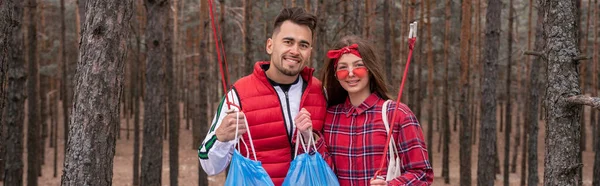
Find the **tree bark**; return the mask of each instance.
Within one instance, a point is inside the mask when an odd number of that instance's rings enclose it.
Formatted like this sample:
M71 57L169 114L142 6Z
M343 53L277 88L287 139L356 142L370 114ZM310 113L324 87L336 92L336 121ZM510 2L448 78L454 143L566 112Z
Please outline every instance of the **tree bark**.
M501 5L501 0L488 0L488 4L486 16L485 41L483 64L484 71L482 85L481 110L482 111L479 144L478 167L478 185L494 185L495 175L495 170L490 168L495 166L496 148L496 111L496 90L498 75L497 69L499 45L500 41ZM508 155L504 158L508 159ZM504 171L506 174L508 169ZM508 167L506 163L505 168Z
M578 22L579 42L582 54L585 55L586 53L583 44L586 39L586 35L583 30L583 22L582 15L585 9L582 6L582 0L576 0L576 6L578 14L577 13L576 21ZM587 63L583 63L579 66L580 78L580 84L582 95L586 93L586 67ZM581 131L586 131L585 109L583 109L581 115L580 119L581 125ZM582 132L581 137L580 144L582 151L586 151L586 132ZM529 30L529 37L531 37L531 25ZM531 47L528 47L528 50L531 51ZM531 9L530 11L530 18L531 16ZM531 23L531 17L529 21ZM534 0L529 0L532 1Z
M425 58L425 54L423 50L424 39L418 39L414 50L417 54L411 64L413 64L416 76L414 82L419 86L415 86L415 106L414 113L417 118L422 118L422 106L423 96L422 92L424 92L421 87L422 79L423 64L421 64ZM423 32L425 25L423 19L424 15L424 5L421 3L419 3L419 17L422 18L418 20L418 25L423 25L417 28L417 36L424 36Z
M170 186L178 186L179 164L179 129L180 124L179 120L178 103L176 98L177 92L176 93L177 87L174 87L175 83L175 77L173 65L174 61L173 54L174 45L173 38L173 34L176 29L175 20L171 21L169 18L166 32L165 45L167 50L166 61L166 84L165 84L167 103L168 128L169 136L168 134L169 146L169 173ZM178 0L173 0L171 5L175 11L171 11L171 8L168 9L168 14L173 18L177 18L177 7Z
M460 59L461 63L460 92L460 106L461 110L459 115L461 124L460 129L460 150L459 154L460 168L460 185L471 185L471 131L468 114L469 114L469 107L467 97L470 86L468 82L469 60L469 56L468 54L469 50L471 23L471 1L462 1L462 7L460 45L461 50Z
M594 35L593 64L593 72L592 74L596 80L592 86L591 86L594 90L595 95L598 96L597 90L598 92L599 85L597 81L598 77L598 62L600 46L599 36L600 34L598 27L600 26L600 22L598 16L600 13L600 8L598 4L597 0L594 1L595 14L596 14L595 18ZM600 137L598 137L598 131L600 127L600 112L596 111L592 111L591 114L598 113L597 118L596 125L594 125L594 122L589 122L593 125L592 128L593 129L592 134L592 138L595 155L594 163L593 178L593 183L592 185L596 186L600 185Z
M317 44L312 46L316 47L312 54L315 56L315 64L311 67L315 68L315 74L321 74L321 68L326 58L325 56L327 49L328 51L326 40L327 42L327 16L328 18L327 11L327 0L319 0L317 3L319 7L315 7L318 9L317 14L316 14L318 18L317 25L315 32L315 37L313 43Z
M528 180L527 182L529 186L535 186L539 183L537 157L538 120L539 96L541 84L539 75L540 73L540 69L544 63L541 57L535 56L530 69L529 95L528 101L526 122L525 123L527 128L528 138L527 144L528 148ZM535 30L535 42L534 51L542 51L544 46L543 27L544 11L541 7L543 0L538 0L538 11L537 15L538 17Z
M27 2L29 22L27 34L28 49L28 72L29 78L27 81L27 101L28 105L27 141L27 186L33 186L38 185L38 175L40 170L38 167L39 159L38 155L39 151L40 122L39 121L38 86L37 41L37 28L36 24L37 20L37 13L36 9L37 5L37 0L28 0Z
M546 41L544 52L548 60L548 69L547 73L548 86L546 92L546 102L547 113L545 162L544 177L544 184L549 185L583 185L580 179L582 163L579 156L580 148L580 129L579 116L581 111L580 107L574 107L567 103L566 98L571 96L580 94L578 82L577 63L572 59L580 54L577 44L577 23L575 20L576 9L573 1L568 1L548 0L540 6L545 10L544 27L544 34Z
M383 5L383 22L384 44L384 63L387 68L386 69L387 82L393 82L392 67L391 51L392 49L391 43L393 42L390 38L390 13L389 8L390 4L390 0L384 0Z
M449 78L449 52L450 32L451 6L452 0L447 0L445 7L445 20L444 43L444 54L443 59L445 72L444 77L444 86L442 115L443 129L443 147L442 170L442 177L444 177L444 183L448 185L450 181L449 170L449 154L450 134L449 102L450 96Z
M362 37L366 39L371 39L371 7L373 3L372 4L371 0L365 0L364 3L364 22L363 26ZM360 7L360 4L357 5L359 5L358 7L354 7L356 8Z
M164 113L165 103L163 98L165 93L164 87L165 69L163 61L166 61L166 46L164 29L167 25L169 6L169 0L145 0L145 6L147 11L146 44L147 53L146 82L146 94L144 98L144 132L142 155L141 184L145 186L154 185L161 185L162 159L162 150L163 146L162 135L164 129L163 126L165 119Z
M56 178L57 176L57 163L58 147L57 140L58 124L57 119L58 121L58 110L53 110L55 109L59 109L57 108L59 100L59 99L57 94L54 94L52 100L53 98L53 109L51 109L52 124L53 128L52 129L54 133L54 138L52 139L53 147L53 177Z
M361 24L362 26L361 12L360 14L361 5L361 1L353 1L353 13L354 15L352 19L354 19L355 20L350 22L355 24L353 26L352 28L354 28L351 33L352 33L355 35L361 35L363 34ZM346 2L349 3L351 2Z
M507 75L506 86L506 97L505 126L504 137L505 141L504 148L504 155L503 178L503 185L508 186L509 182L510 146L510 136L512 124L512 105L511 107L512 99L511 93L512 61L513 32L514 13L513 4L513 0L510 0L508 10L509 8L508 21L508 35L507 40L508 44L507 57L508 55L507 64L507 70L506 77ZM525 166L524 164L520 166Z
M134 132L133 155L133 186L140 186L140 122L140 98L142 94L142 88L143 80L141 70L143 67L144 62L143 57L143 52L141 51L141 47L142 33L144 25L143 6L144 5L143 0L136 0L135 3L137 20L136 43L136 53L135 66L138 68L135 68L132 81L134 98L134 119L133 124Z
M4 38L0 42L0 67L2 82L0 82L0 86L2 90L0 99L4 102L6 95L6 110L0 107L0 113L6 112L6 117L0 117L0 131L6 126L6 132L1 136L3 148L5 161L0 163L0 169L3 169L3 181L4 185L23 185L23 141L24 117L25 83L27 78L27 74L25 70L25 62L23 48L24 40L22 32L23 26L24 2L20 0L6 0L0 7L0 17L4 17L0 21L0 38ZM5 77L8 79L6 94L4 93ZM3 102L1 106L5 106Z
M594 0L595 14L596 14L595 18L594 35L593 58L594 60L592 68L592 90L593 88L592 96L598 96L598 65L599 59L598 61L600 50L600 42L598 38L600 34L599 30L600 24L600 18L597 16L600 15L600 8L597 0ZM600 112L592 110L590 116L591 114L591 124L597 127L593 127L592 134L593 138L592 140L594 146L597 146L598 141L599 137L597 136L600 129Z
M210 102L207 100L211 100L210 97L209 89L199 88L199 107L200 109L199 114L200 120L200 124L205 124L192 128L198 130L193 130L194 133L197 133L198 137L193 139L200 139L193 142L195 149L200 148L201 140L205 138L208 132L209 120L207 117L207 112L213 112L208 110ZM207 52L209 47L209 40L210 36L207 34L209 30L209 22L207 18L208 12L207 1L201 0L200 17L200 25L199 30L201 34L199 35L200 39L199 48L200 59L200 63L207 66L210 66L209 53ZM209 68L200 68L199 79L200 87L210 87L211 82L209 74ZM198 185L201 186L208 185L208 176L205 171L200 171L201 167L202 166L198 165Z
M244 46L243 50L244 56L244 62L245 60L243 74L248 74L252 73L253 69L254 59L253 54L254 54L252 46L253 42L252 41L254 37L253 36L253 31L252 33L253 28L251 26L253 20L252 13L252 0L244 0L244 12L243 10L244 16Z
M60 0L60 25L61 29L60 40L60 58L59 58L61 66L61 73L60 94L62 103L63 117L64 146L63 148L64 152L66 152L68 141L68 136L69 128L68 124L70 120L68 111L71 104L70 94L70 90L68 72L69 66L67 58L66 49L66 28L65 19L66 21L65 12L65 4L64 0ZM80 0L76 1L81 4Z
M427 144L428 152L432 152L429 155L430 164L433 166L433 133L434 112L433 109L435 105L433 97L434 93L434 81L433 74L434 76L434 71L433 56L434 58L433 50L433 46L432 38L433 40L431 25L431 0L425 0L426 12L426 18L427 22L425 26L426 26L427 35L426 39L427 51L427 63L428 69L427 74L428 78L427 89L428 101L429 105L427 109L428 115ZM388 33L383 35L389 35Z
M39 136L39 149L38 159L39 157L38 170L39 176L42 176L42 167L45 163L45 147L48 131L47 118L48 120L47 103L47 95L50 76L42 74L38 75L38 92L39 104L40 118L41 130ZM43 39L38 46L38 53L36 53L39 59L39 63L38 67L42 67L48 65L48 60L44 60L42 55L45 51L45 47L46 45ZM38 10L40 15L40 29L41 35L44 35L45 24L44 9L44 5L42 2ZM40 77L44 75L46 77Z
M127 48L126 40L129 34L128 25L132 10L132 0L112 0L108 1L91 0L86 3L86 17L82 31L81 44L79 52L79 60L77 67L73 113L70 123L69 141L66 154L61 185L112 185L113 158L115 153L116 139L116 131L120 121L119 115L120 101L123 83L123 69ZM90 100L90 96L96 99Z

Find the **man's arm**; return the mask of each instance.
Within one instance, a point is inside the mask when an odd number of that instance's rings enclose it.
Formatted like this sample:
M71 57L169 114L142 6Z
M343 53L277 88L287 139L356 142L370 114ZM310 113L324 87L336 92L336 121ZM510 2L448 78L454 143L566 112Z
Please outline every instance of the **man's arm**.
M229 165L236 141L232 140L224 142L218 140L217 138L216 131L220 126L224 119L227 114L228 108L225 97L223 98L220 103L217 111L211 123L212 123L207 135L200 147L198 149L198 155L201 165L205 172L209 175L215 175L225 170L225 168ZM227 95L229 97L229 101L234 103L235 105L239 105L239 101L236 95L235 90L230 90Z

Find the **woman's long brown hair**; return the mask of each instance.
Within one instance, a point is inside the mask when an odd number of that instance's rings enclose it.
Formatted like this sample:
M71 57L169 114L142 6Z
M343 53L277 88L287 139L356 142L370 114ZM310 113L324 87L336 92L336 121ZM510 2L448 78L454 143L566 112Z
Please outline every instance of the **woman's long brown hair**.
M386 100L392 98L388 91L388 86L385 81L386 75L384 72L382 64L377 56L375 48L367 41L356 36L346 36L342 38L335 44L333 49L336 50L354 44L358 44L358 50L362 58L362 60L369 72L369 83L370 91L378 94L381 98ZM321 79L326 90L328 106L331 106L344 103L349 93L341 86L335 75L334 63L336 59L328 59L322 71Z

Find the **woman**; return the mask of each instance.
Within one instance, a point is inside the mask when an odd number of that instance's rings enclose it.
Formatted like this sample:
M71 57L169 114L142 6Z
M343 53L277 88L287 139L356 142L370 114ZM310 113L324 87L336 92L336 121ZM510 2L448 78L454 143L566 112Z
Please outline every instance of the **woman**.
M328 151L328 155L341 185L430 185L433 180L433 171L428 159L428 154L421 127L411 110L405 105L401 103L397 106L395 123L392 130L401 161L401 175L393 179L371 179L380 167L386 142L387 132L381 116L383 103L391 97L388 92L381 62L377 57L373 47L366 41L354 36L348 36L339 40L328 53L329 60L324 68L322 78L328 99L328 108L324 126L324 138ZM387 108L388 121L391 121L393 111L396 107L396 102L391 102Z

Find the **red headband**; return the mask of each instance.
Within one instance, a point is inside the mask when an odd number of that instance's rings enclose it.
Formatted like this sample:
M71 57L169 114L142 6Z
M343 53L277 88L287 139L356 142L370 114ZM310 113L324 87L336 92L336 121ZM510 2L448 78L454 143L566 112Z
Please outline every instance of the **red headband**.
M334 66L337 66L339 59L343 54L351 53L360 58L362 58L358 50L358 45L356 44L352 44L352 45L344 47L338 50L329 50L327 54L327 56L331 59L335 59Z

